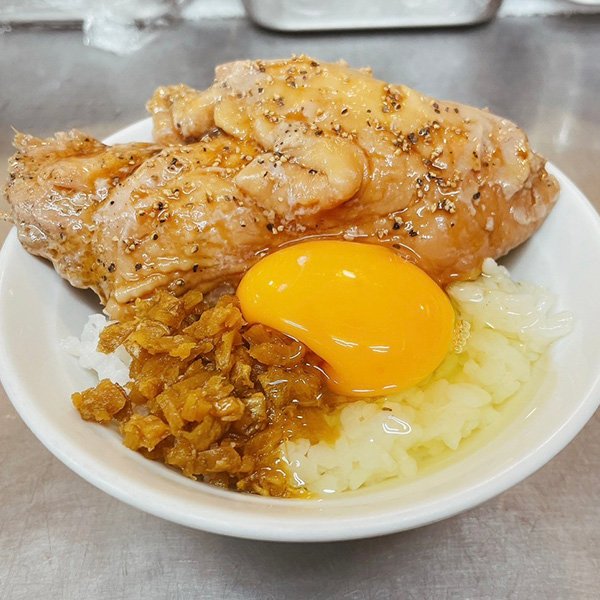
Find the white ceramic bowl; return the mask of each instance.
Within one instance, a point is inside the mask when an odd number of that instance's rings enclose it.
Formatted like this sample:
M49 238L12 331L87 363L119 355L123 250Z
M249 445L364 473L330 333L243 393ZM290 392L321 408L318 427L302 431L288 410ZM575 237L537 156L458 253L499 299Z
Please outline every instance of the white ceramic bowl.
M470 508L502 492L537 470L569 443L597 409L600 399L600 222L597 213L569 179L555 168L551 168L563 187L559 203L540 231L526 244L503 261L515 277L543 284L560 297L560 308L574 312L575 330L553 348L556 380L489 443L443 468L407 484L381 486L374 490L315 501L271 499L225 491L193 481L124 447L115 431L82 421L70 403L70 394L95 383L60 347L60 341L69 335L79 335L88 315L101 309L94 295L75 290L57 276L49 264L25 253L12 231L0 253L0 373L5 389L25 423L51 452L89 482L120 500L165 519L207 531L261 540L312 541L360 538L400 531L440 520ZM150 139L150 123L146 119L109 138L110 143Z

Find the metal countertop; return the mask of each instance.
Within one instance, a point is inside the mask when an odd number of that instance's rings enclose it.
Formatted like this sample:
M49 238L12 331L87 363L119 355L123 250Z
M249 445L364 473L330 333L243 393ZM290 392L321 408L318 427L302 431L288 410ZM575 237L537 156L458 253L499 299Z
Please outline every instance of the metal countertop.
M514 488L466 514L417 530L365 541L300 545L243 541L195 531L149 516L110 498L75 475L48 453L25 427L0 388L0 598L13 600L178 599L362 598L505 599L597 599L600 587L600 414L596 415L572 444L542 470ZM40 136L75 126L101 137L145 116L143 105L157 85L182 81L200 88L211 83L213 65L236 58L281 57L293 52L311 54L326 61L343 58L355 66L371 65L380 78L408 84L432 95L482 106L513 119L527 130L535 148L565 171L600 210L600 17L502 19L485 26L444 31L393 31L370 33L290 35L259 30L242 20L213 21L166 30L154 44L129 57L118 57L81 45L81 32L18 30L0 35L0 159L10 154L11 126ZM0 224L0 243L9 227Z

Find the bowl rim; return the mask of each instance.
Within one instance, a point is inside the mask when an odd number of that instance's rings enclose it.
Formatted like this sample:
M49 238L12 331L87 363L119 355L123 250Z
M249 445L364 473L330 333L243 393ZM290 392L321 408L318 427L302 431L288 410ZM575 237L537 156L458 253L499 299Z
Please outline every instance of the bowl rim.
M424 502L414 508L325 523L317 519L313 523L309 520L287 522L281 518L262 514L254 519L237 511L230 511L226 502L208 514L200 510L196 513L183 511L160 499L160 493L153 490L135 489L126 485L127 478L118 473L112 480L110 466L100 464L97 472L73 453L72 442L65 443L60 431L52 430L35 412L35 399L30 399L9 352L2 319L5 293L4 281L6 273L17 252L21 249L16 232L13 227L0 250L0 379L9 398L21 418L45 447L68 467L90 483L112 496L134 507L172 522L215 533L242 538L270 541L332 541L365 538L407 530L439 521L472 508L510 488L538 470L569 444L592 416L600 404L600 369L589 384L586 393L569 417L542 442L530 451L514 460L504 468L481 481L431 502ZM570 179L556 167L547 162L548 171L559 179L562 187L569 188L591 226L600 232L600 215ZM288 507L292 505L305 505L306 500L267 498L243 495L245 505L256 504L275 507L283 503ZM143 119L109 137L107 143L149 127L149 119ZM238 493L217 489L207 490L211 496L224 499ZM316 502L332 503L335 499L324 499Z

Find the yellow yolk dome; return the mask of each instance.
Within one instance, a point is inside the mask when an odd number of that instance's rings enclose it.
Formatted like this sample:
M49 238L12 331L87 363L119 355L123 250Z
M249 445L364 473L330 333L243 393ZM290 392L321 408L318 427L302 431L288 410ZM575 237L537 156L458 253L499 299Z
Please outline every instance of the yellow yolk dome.
M237 290L244 318L251 323L258 322L300 340L322 359L330 387L337 393L353 396L370 396L383 395L412 386L432 373L449 352L454 326L454 311L446 294L427 274L385 247L360 243L324 240L300 243L277 251L261 260L246 273Z

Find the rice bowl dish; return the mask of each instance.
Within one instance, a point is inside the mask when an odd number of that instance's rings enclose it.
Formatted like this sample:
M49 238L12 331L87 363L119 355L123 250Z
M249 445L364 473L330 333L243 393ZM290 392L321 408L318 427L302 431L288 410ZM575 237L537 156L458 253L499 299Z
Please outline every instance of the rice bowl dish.
M600 248L597 244L600 221L588 201L567 177L551 165L551 172L559 179L562 191L559 205L535 239L505 262L515 278L538 282L557 293L560 308L573 311L575 330L550 352L556 368L552 382L543 385L533 400L511 415L511 425L470 452L455 451L458 460L401 486L371 487L366 504L362 493L331 495L318 502L270 499L230 493L191 481L159 465L155 465L123 447L116 434L101 427L93 427L81 420L76 411L69 408L68 394L95 382L64 350L60 341L70 336L79 337L88 316L98 310L93 302L58 282L53 271L41 262L30 259L12 232L0 253L0 331L0 371L5 389L22 418L46 447L71 469L103 491L143 511L197 529L244 538L285 541L327 541L362 538L405 530L443 519L473 507L511 487L541 467L568 444L591 417L600 401L599 325L588 317L594 313L600 289L580 266L600 258ZM149 121L138 123L109 140L113 143L150 137ZM565 230L578 230L580 244L561 246L558 242ZM16 325L26 320L32 324L28 330Z
M591 413L594 391L592 324L586 317L588 303L565 284L565 264L578 264L574 247L548 248L549 241L587 207L569 181L531 149L524 133L508 121L463 105L431 99L405 87L374 80L370 74L300 56L287 61L243 61L217 68L216 86L200 92L183 85L159 88L148 105L154 121L154 143L130 141L150 139L149 123L134 126L107 146L76 130L43 140L17 133L7 194L21 244L31 253L46 257L69 283L96 291L108 317L80 307L51 327L39 325L32 295L20 307L11 300L22 284L5 261L20 255L9 242L4 249L0 328L8 332L0 357L7 391L34 432L67 464L109 493L161 516L203 529L265 539L342 539L398 530L443 517L481 501L532 472L569 441ZM41 361L36 347L26 358L11 324L27 305L43 349L50 338L53 349ZM42 378L57 377L47 410L30 399L37 380L15 380L12 375L35 364ZM555 209L541 233L506 261L511 273L495 262L538 230L555 204L560 184L574 207ZM340 82L363 91L353 100L337 93ZM582 244L597 221L578 224ZM571 349L580 348L591 360L573 362ZM74 407L58 403L54 394L71 395ZM560 403L567 390L581 400ZM175 116L189 110L184 122Z

